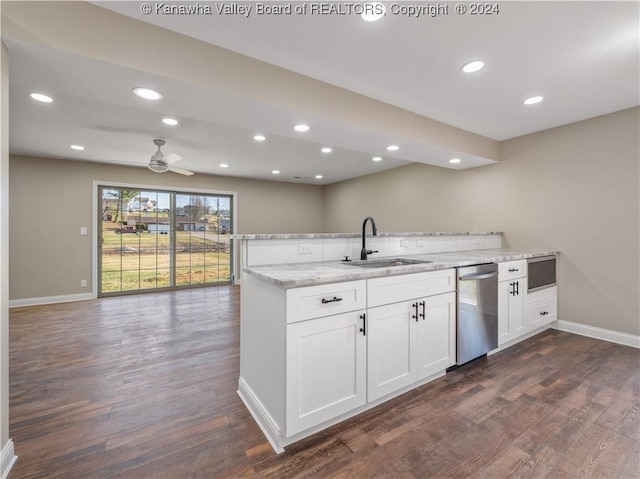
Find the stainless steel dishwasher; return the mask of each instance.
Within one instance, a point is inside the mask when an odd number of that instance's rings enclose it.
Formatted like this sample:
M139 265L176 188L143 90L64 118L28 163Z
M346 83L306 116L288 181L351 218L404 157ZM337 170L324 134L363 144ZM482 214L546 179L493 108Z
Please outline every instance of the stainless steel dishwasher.
M498 347L498 265L494 263L457 268L457 365L461 365L479 357Z

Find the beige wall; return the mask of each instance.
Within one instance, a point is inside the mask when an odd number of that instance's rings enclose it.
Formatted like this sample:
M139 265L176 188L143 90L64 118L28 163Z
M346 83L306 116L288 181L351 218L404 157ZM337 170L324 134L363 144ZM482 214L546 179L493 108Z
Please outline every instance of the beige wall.
M9 350L8 331L9 313L8 309L9 299L9 275L7 266L9 258L9 193L9 174L8 113L9 105L8 51L4 42L0 42L0 65L1 69L0 78L0 450L4 451L9 439L9 416L8 412L9 400Z
M167 187L230 191L237 192L238 233L274 233L281 232L302 233L323 231L323 194L320 186L250 180L218 176L198 175L187 177L171 173L157 174L145 169L102 165L94 163L25 157L12 155L10 159L10 236L11 246L9 266L11 300L87 293L91 292L91 284L86 288L80 288L80 279L92 279L92 246L91 241L93 180ZM90 234L84 237L79 234L81 225L89 227Z
M640 248L639 147L640 110L635 108L509 140L502 144L502 161L498 164L459 172L416 164L325 187L325 225L328 231L356 231L365 215L373 215L380 230L469 231L503 231L508 245L513 248L545 248L561 250L559 273L559 319L636 335L640 334L639 281Z

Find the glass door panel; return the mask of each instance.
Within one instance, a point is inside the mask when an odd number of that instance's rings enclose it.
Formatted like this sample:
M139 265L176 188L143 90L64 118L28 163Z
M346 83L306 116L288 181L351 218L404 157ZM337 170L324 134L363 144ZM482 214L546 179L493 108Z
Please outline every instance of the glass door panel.
M225 196L159 191L142 191L120 188L101 187L99 191L100 199L100 221L99 272L100 294L105 295L186 286L229 283L231 279L230 265L231 249L231 197Z

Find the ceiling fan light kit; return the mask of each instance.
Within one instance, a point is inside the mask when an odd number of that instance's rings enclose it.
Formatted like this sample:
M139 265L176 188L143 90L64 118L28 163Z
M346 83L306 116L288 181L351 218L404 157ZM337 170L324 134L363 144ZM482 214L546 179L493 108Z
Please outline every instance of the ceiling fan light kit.
M148 166L149 169L154 172L159 173L163 173L167 171L168 171L168 166L152 158Z
M179 155L172 153L165 156L160 148L166 144L165 140L159 139L154 139L153 142L157 147L157 151L151 157L148 167L150 170L156 173L163 173L167 171L170 171L187 176L193 175L194 173L187 170L171 167L170 165L182 159Z

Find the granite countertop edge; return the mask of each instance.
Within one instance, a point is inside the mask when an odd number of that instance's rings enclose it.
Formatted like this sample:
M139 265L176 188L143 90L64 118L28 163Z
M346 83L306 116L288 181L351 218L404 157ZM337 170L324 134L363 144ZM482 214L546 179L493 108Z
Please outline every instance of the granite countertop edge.
M362 233L315 233L311 234L235 234L231 237L236 240L262 240L285 239L326 239L349 238L362 238ZM495 235L502 235L504 232L391 232L387 233L383 232L378 232L377 237L419 237L442 236L472 236ZM369 232L366 236L370 236Z
M500 249L442 253L407 255L402 257L413 260L431 262L398 266L375 268L362 268L339 261L334 261L262 265L242 268L244 272L262 280L284 287L285 289L383 277L391 275L398 275L440 270L486 263L511 261L551 255L559 255L560 251L544 250L516 251ZM401 256L391 256L387 259L400 257ZM380 260L386 258L381 257L376 259Z

